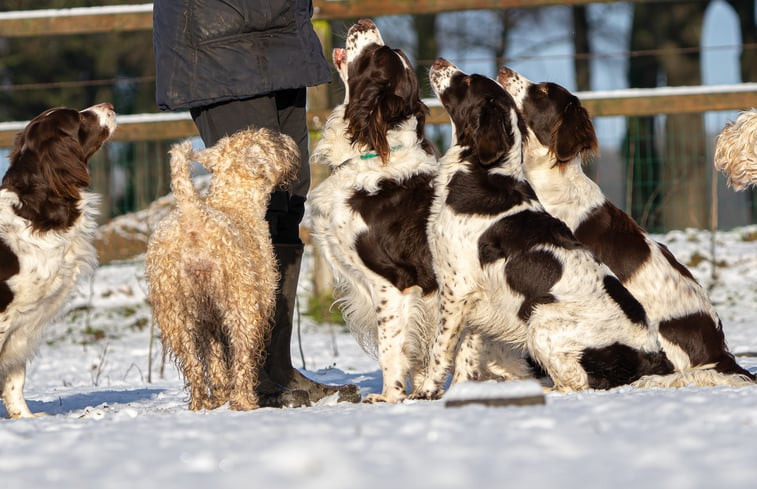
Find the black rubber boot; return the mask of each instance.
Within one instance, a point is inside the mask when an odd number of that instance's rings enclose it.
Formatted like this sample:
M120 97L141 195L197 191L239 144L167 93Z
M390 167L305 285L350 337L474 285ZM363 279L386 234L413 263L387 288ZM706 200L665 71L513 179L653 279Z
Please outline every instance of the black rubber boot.
M306 392L310 402L313 403L327 396L338 393L338 402L360 402L361 398L358 386L350 384L338 386L322 384L307 378L293 367L291 359L291 336L296 294L302 256L304 247L300 244L274 244L274 250L279 263L280 283L276 298L276 308L273 327L266 360L259 390L261 405L276 406L276 396L283 397L282 401L298 401L301 397L301 391ZM284 402L282 406L289 406Z

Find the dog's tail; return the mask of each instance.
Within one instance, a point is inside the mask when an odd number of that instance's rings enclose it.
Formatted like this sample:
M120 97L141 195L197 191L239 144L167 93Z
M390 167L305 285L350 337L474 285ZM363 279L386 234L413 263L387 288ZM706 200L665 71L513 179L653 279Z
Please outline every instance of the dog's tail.
M684 370L665 375L647 375L632 383L633 386L643 388L668 388L694 386L704 387L721 386L728 386L737 387L755 385L755 381L747 374L727 373L717 371L714 364L694 367Z
M190 176L190 170L192 163L192 155L194 154L191 141L188 140L174 145L170 148L171 187L178 206L195 201L197 194Z

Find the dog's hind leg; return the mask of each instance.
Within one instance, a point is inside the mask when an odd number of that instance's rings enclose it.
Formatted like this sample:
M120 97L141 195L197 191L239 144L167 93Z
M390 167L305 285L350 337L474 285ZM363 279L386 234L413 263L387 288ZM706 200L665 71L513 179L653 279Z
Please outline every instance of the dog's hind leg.
M164 349L167 348L171 352L179 370L183 374L190 397L189 410L199 410L209 407L209 399L205 377L205 370L200 358L196 342L197 340L193 331L197 326L196 321L196 316L190 308L192 300L182 303L171 301L164 302L160 300L161 295L152 293L153 301L153 313L161 331L161 339Z
M486 338L483 335L466 330L461 337L459 347L455 357L455 366L452 384L465 381L476 381L493 380L502 381L533 378L533 373L522 353L518 350L503 341L497 341Z
M259 408L259 402L256 390L259 383L259 374L264 358L265 345L263 333L268 326L262 318L246 318L241 314L237 314L236 310L226 312L223 323L229 339L230 351L230 386L229 405L230 409L239 411Z
M382 372L383 383L381 395L373 394L366 396L365 402L397 402L407 397L406 384L410 371L410 363L406 343L408 336L406 329L409 323L408 312L403 306L403 299L400 291L390 285L383 284L375 287L374 302L377 306L378 333L378 359ZM397 309L387 307L387 304L397 304L401 306Z
M0 386L2 389L2 399L9 418L31 418L36 416L30 410L23 396L23 390L25 382L25 363L21 363L6 370L5 375L0 381Z
M547 372L554 384L554 389L563 392L583 390L590 387L587 373L580 363L581 347L570 340L572 339L559 331L569 331L573 328L569 325L561 328L559 324L551 324L546 328L534 322L529 325L527 342L529 355Z
M200 345L202 352L202 357L205 361L207 380L209 391L208 409L213 409L222 405L229 400L230 392L230 349L229 340L223 332L220 318L215 318L201 327L207 332L207 341Z

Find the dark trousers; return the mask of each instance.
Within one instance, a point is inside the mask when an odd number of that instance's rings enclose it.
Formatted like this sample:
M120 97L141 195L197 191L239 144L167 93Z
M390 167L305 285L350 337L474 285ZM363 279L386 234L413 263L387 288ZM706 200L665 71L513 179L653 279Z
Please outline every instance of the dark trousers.
M299 225L304 215L306 198L310 183L308 132L306 124L306 88L285 90L248 99L232 101L191 109L191 114L206 147L212 146L221 138L250 127L263 127L275 130L292 137L300 149L301 163L297 179L285 189L277 190L272 194L266 217L269 224L273 244L301 244L299 236Z

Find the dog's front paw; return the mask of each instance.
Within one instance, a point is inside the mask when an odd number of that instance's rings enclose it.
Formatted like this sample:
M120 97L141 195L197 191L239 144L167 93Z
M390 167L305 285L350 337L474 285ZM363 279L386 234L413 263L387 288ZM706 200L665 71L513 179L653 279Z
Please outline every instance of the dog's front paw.
M435 400L440 399L443 393L442 389L440 387L430 386L426 386L424 385L415 391L410 395L410 399L417 400Z
M376 393L367 395L363 400L363 403L397 403L403 400L407 397L405 394L394 393L388 394L374 394Z
M19 413L13 412L15 413L9 413L8 418L11 419L32 419L50 416L50 414L45 412L30 413L23 413L17 412Z
M442 398L442 393L441 389L429 389L431 390L424 389L420 389L410 394L410 399L421 401L431 401Z
M367 404L382 403L387 402L387 401L386 397L381 394L379 394L374 393L366 396L365 397L362 402Z

